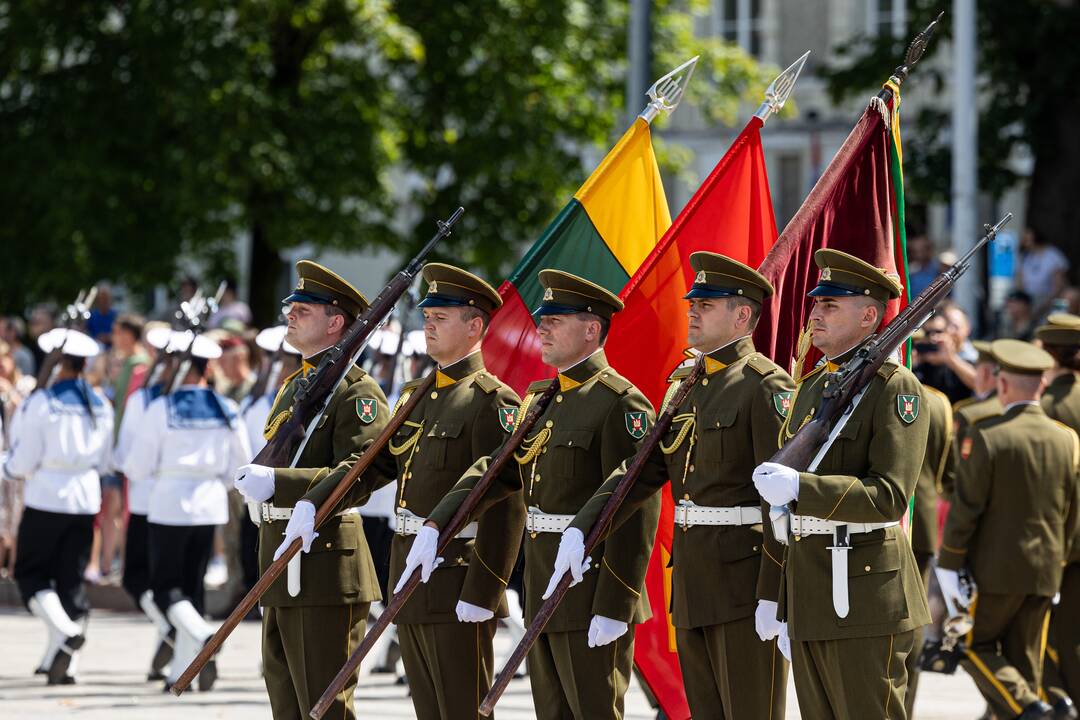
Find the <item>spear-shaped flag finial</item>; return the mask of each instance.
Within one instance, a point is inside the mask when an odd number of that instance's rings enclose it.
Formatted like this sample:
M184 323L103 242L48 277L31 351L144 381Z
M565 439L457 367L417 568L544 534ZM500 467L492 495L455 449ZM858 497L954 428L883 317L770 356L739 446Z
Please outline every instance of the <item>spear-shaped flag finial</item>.
M810 53L807 51L772 81L765 92L765 98L755 114L764 124L772 114L777 113L781 110L789 97Z
M700 56L695 56L657 80L647 91L650 101L639 116L649 124L661 112L668 114L672 113L680 103Z
M923 55L933 34L944 15L943 10L928 26L914 37L908 47L903 64L895 69L892 79L897 85L902 84L910 71Z

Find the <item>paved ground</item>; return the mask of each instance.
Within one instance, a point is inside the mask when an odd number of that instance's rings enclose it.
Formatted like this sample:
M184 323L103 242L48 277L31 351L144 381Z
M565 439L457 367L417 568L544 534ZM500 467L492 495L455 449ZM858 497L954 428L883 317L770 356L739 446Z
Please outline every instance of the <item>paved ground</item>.
M137 614L103 611L94 612L80 668L80 684L56 689L45 686L43 679L31 675L43 649L45 634L42 624L20 609L0 607L0 716L6 720L78 717L90 720L120 720L152 717L156 720L190 719L193 710L202 718L254 719L271 717L257 666L259 636L257 623L242 623L219 657L221 679L212 694L190 691L178 699L161 691L160 684L143 682L154 636L151 626ZM924 674L916 711L920 720L966 719L978 717L984 706L969 678L961 672L954 676ZM405 689L387 675L365 675L358 691L358 706L362 717L392 720L415 717ZM499 705L498 717L504 720L523 720L534 717L527 679L514 681ZM633 685L627 699L627 720L652 720L655 716L639 687ZM507 654L510 640L501 631L497 636L497 657ZM789 718L799 719L793 687L789 687Z

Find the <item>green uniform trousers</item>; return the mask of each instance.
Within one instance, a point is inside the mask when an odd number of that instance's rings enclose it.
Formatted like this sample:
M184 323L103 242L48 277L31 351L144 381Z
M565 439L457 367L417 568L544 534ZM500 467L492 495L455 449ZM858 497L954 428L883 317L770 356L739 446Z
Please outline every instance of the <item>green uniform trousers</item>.
M308 713L363 638L370 604L359 603L350 605L264 608L262 654L264 680L268 691L274 720L309 720ZM354 675L324 716L329 720L351 720L356 717L353 704L353 694L358 678Z
M914 718L914 705L920 670L919 662L926 639L926 625L914 630L914 640L912 649L907 658L905 664L907 671L907 686L905 694L905 707L908 719ZM916 553L915 557L919 573L922 579L924 591L928 587L932 555L923 553Z
M775 640L763 643L756 633L754 616L726 623L693 629L676 629L678 654L687 698L693 720L726 720L748 718L763 720L781 720L785 719L788 663L778 649Z
M1029 705L1040 699L1037 693L1041 683L1042 659L1046 646L1051 598L1041 596L979 593L969 609L975 620L973 629L965 639L965 655L960 662L999 717L1016 717Z
M498 620L493 619L480 623L461 623L401 624L397 626L399 644L415 712L418 720L463 720L479 718L478 708L491 686L493 671L493 640Z
M1049 635L1049 642L1044 660L1044 670L1043 685L1052 704L1068 696L1076 703L1080 703L1080 563L1072 563L1066 567L1061 587L1059 604L1052 608Z
M792 641L792 668L800 710L803 717L818 720L886 719L891 720L905 720L904 696L907 684L906 659L913 646L914 630L890 635L832 640Z
M537 720L621 720L624 716L624 698L632 673L635 626L631 624L627 633L610 644L595 648L588 647L588 632L584 630L541 634L528 655L531 686Z

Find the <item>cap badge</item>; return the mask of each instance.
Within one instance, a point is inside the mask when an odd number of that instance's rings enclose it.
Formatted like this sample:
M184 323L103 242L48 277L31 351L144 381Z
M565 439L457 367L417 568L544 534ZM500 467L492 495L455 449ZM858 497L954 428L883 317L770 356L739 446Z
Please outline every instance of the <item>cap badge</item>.
M305 282L304 278L299 278L297 286L298 291L299 290L304 290L304 286Z
M821 271L820 279L824 281L831 281L831 268L827 267Z
M543 298L543 301L554 301L554 296L552 288L546 288Z
M428 294L437 294L438 290L438 285L437 281L430 281L428 289Z

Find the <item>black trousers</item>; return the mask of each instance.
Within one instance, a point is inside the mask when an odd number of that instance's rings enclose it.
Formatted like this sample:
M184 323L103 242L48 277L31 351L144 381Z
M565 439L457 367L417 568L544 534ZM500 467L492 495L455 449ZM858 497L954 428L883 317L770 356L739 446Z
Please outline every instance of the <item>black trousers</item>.
M259 526L252 522L247 514L247 507L245 503L244 508L244 514L240 522L240 542L239 546L241 555L240 561L243 578L243 590L247 592L254 587L260 576L258 560L258 550Z
M392 543L395 533L390 527L389 518L372 516L361 516L365 536L375 568L377 577L384 600L389 600L388 586L390 567L390 558Z
M56 591L67 614L73 621L84 617L90 608L83 576L88 563L92 544L94 515L70 514L43 511L27 507L24 511L18 530L17 541L18 551L14 569L16 582L25 606L38 591L49 589Z
M126 534L125 549L125 557L122 581L122 586L138 607L139 600L145 591L150 589L150 570L148 524L147 516L131 513L129 519Z
M203 614L205 596L204 577L212 552L215 525L183 526L162 525L150 522L148 526L149 544L150 585L155 603L164 614L173 603L185 600L190 601L197 611Z

